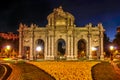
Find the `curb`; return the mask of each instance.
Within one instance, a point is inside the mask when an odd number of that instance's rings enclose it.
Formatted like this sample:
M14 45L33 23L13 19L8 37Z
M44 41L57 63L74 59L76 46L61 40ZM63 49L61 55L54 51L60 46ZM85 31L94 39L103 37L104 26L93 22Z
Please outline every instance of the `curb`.
M11 74L8 78L7 80L20 80L21 78L21 72L19 68L14 65L11 64L9 65L12 69L13 70Z
M3 75L0 79L1 80L3 79L7 72L7 68L3 65L0 66L3 66L5 70Z

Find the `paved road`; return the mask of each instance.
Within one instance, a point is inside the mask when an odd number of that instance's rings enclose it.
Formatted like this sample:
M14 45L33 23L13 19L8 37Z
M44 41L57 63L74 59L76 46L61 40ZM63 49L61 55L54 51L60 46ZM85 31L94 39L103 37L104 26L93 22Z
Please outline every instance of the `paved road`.
M44 71L37 67L31 64L25 63L19 63L14 65L20 69L22 74L21 75L21 80L55 80L55 78L54 78L50 75Z
M0 80L54 80L56 79L44 71L37 67L31 64L29 64L25 62L22 63L18 61L18 63L14 63L3 62L2 65L4 65L7 69L7 71L4 77L1 79ZM6 64L8 63L8 65Z
M5 71L2 77L1 76L1 80L7 80L7 79L10 75L12 71L12 68L9 66L5 64L1 64L1 65L5 70Z

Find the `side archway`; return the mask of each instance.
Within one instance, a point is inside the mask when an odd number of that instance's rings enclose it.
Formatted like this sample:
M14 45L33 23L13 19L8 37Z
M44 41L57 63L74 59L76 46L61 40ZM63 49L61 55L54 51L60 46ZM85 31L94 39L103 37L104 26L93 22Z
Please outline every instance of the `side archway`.
M38 39L37 41L36 39L36 59L44 59L44 41L42 39Z
M80 39L78 42L77 47L77 51L78 57L77 55L78 59L81 58L85 57L86 55L86 41L84 39Z

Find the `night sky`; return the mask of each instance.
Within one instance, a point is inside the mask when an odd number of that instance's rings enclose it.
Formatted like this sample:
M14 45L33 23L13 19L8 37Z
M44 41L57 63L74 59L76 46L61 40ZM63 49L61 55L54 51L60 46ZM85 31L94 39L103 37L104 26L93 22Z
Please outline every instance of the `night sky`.
M95 26L99 23L102 23L106 31L105 32L110 39L110 40L114 39L114 37L116 33L116 29L119 25L120 27L120 0L1 0L0 3L0 32L17 32L18 27L21 22L25 24L29 25L32 23L36 24L40 26L45 26L47 23L47 17L53 10L53 9L58 7L61 6L63 7L63 10L69 12L74 15L75 19L75 24L78 26L84 26L89 23L92 23L94 27Z

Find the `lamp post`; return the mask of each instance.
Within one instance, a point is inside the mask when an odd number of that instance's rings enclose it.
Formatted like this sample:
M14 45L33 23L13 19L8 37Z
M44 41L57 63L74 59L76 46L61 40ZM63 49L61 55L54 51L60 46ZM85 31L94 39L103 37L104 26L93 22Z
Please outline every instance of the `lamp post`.
M11 46L9 45L6 46L7 54L8 57L11 56L10 49L11 51Z
M113 56L114 46L110 46L110 60L112 61L113 60Z

